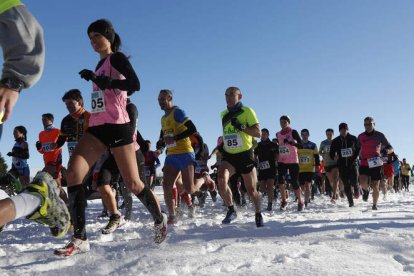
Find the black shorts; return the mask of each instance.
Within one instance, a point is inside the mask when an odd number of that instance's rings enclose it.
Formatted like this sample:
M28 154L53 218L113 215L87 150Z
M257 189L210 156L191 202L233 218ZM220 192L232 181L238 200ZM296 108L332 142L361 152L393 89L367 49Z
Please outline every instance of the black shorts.
M278 182L279 184L283 184L286 182L288 173L288 171L291 179L292 185L295 190L299 188L298 176L299 174L299 164L291 164L279 163L277 168L278 174Z
M96 126L88 127L87 132L91 134L101 141L105 146L113 148L122 146L130 144L133 142L133 137L130 124L126 123L127 124L107 124Z
M326 170L324 171L328 173L332 171L332 169L337 168L337 165L333 165L329 166L325 166L324 168Z
M253 153L252 149L247 151L235 154L230 154L226 152L223 152L223 156L222 161L225 161L232 165L236 171L237 174L247 174L251 172L255 166L256 163L254 159Z
M300 185L305 185L305 182L310 183L312 182L314 174L314 172L301 172L303 173L299 173L299 181Z
M359 175L365 175L371 177L371 180L376 181L378 181L382 179L384 174L383 173L383 166L380 166L372 168L360 166L359 169Z
M258 179L259 181L263 181L269 179L275 179L276 177L277 171L275 166L274 166L264 170L258 170Z

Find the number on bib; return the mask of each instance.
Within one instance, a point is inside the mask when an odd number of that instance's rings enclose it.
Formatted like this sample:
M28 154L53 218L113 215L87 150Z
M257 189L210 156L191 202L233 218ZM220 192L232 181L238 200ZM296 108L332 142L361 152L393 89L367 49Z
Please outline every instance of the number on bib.
M68 147L69 156L71 156L78 142L74 141L76 142L69 142L67 143Z
M270 166L269 161L262 161L264 162L259 162L258 166L259 170L265 170L270 168Z
M289 155L290 153L290 151L288 147L286 146L280 146L279 149L279 154L282 155Z
M92 92L92 98L91 102L92 106L91 111L93 113L105 112L106 109L105 106L104 92L102 91L96 91Z
M227 149L237 149L242 147L243 145L241 136L238 134L234 134L232 135L228 135L224 137L225 147Z
M48 152L52 151L52 150L51 146L52 142L47 142L49 143L43 143L42 145L42 149L44 152Z
M375 157L373 158L369 158L368 160L368 164L369 168L373 168L378 167L383 165L383 162L381 158L379 157Z
M307 155L303 156L301 156L299 160L300 164L309 164L310 162L310 157Z
M341 149L341 156L345 158L350 157L352 156L353 152L352 148L344 148L346 149Z

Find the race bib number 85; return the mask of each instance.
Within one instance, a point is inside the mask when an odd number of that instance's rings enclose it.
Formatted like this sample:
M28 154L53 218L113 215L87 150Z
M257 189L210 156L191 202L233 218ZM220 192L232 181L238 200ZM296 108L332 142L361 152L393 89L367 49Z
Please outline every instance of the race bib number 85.
M227 149L237 149L242 147L243 145L241 136L238 134L234 134L232 135L228 135L224 137L225 147Z

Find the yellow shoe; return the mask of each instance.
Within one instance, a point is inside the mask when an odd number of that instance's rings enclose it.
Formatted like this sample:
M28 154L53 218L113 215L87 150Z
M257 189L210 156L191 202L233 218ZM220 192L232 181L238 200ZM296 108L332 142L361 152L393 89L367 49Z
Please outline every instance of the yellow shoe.
M48 226L53 236L57 238L63 237L67 232L71 224L70 221L70 214L66 205L59 196L60 191L58 185L49 173L45 172L38 172L33 180L23 192L39 196L42 202L40 207L32 214L26 217L29 219Z

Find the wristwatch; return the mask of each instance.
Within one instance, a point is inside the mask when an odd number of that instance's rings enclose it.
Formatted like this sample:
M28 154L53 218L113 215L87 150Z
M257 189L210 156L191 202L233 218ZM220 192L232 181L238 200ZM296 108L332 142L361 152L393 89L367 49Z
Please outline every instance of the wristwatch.
M13 90L20 93L20 92L25 86L24 82L16 78L5 78L0 81L0 85L1 87L5 87L9 89Z
M242 124L241 124L240 128L241 130L245 130L246 129L246 125Z

